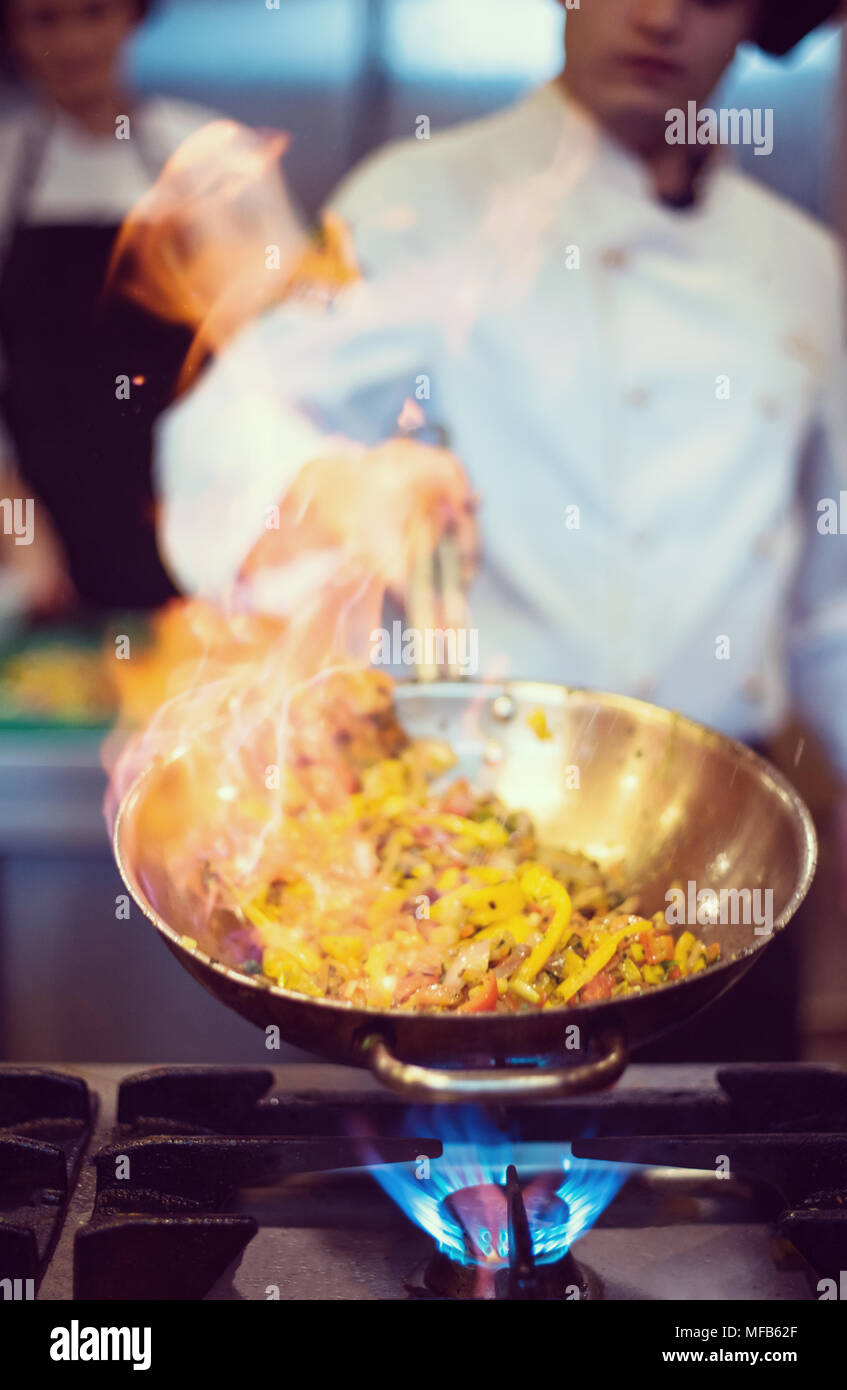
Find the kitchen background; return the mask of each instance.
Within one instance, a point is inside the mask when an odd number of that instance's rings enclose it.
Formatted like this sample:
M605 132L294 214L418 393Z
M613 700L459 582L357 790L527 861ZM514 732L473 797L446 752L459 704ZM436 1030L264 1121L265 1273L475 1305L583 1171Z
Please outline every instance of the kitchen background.
M26 695L24 716L5 699L7 675L26 683L28 638L3 595L0 575L0 860L0 1059L14 1061L255 1062L267 1058L261 1034L210 999L176 964L135 909L128 921L115 918L115 900L123 891L112 861L101 810L104 781L98 758L102 732L79 727L79 710L46 717ZM295 139L286 166L302 208L310 217L344 172L385 139L410 135L417 115L427 113L435 130L502 105L555 72L560 62L563 15L553 0L283 0L271 11L262 0L171 0L160 5L133 45L130 70L139 89L183 96L252 124L285 128ZM779 138L771 158L745 157L751 172L822 217L841 221L841 42L837 32L824 30L781 64L749 51L740 57L731 76L728 105L774 107ZM813 894L819 929L803 952L802 1025L804 1056L847 1061L847 963L842 945L847 918L836 902L831 849ZM790 730L778 755L824 824L832 797L827 770L807 742L796 770L793 757L802 731ZM4 108L19 100L11 85L1 96ZM79 635L62 634L72 648Z

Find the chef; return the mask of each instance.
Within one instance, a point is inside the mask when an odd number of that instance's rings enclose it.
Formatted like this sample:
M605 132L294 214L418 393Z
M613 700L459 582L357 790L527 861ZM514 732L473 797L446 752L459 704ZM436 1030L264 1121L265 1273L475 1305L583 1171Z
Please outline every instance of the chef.
M819 504L847 487L842 268L837 243L819 224L739 171L725 148L677 142L682 113L706 108L740 41L755 40L767 51L783 53L836 7L778 0L596 0L568 12L564 74L508 110L439 135L422 116L415 137L376 154L342 184L331 205L351 226L365 281L320 318L302 304L279 307L245 331L165 422L159 439L165 555L180 584L213 597L248 581L259 604L273 557L266 541L252 549L268 505L335 432L372 444L392 434L408 400L446 434L480 498L481 565L469 597L484 671L507 663L512 674L635 694L758 745L783 724L792 696L824 736L837 770L847 779L847 550L842 536L821 534ZM792 1055L788 1001L767 1008L787 975L764 977L781 940L755 972L761 1004L735 1010L724 1028L713 1011L704 1056ZM200 498L213 499L218 528L214 550L194 525ZM783 1015L769 1043L764 1013Z
M125 86L120 64L123 47L150 6L146 0L4 0L0 5L0 45L16 74L30 86L36 101L0 122L0 407L3 423L0 496L26 498L35 508L33 543L23 546L6 536L3 560L24 575L23 596L32 609L47 613L74 606L89 610L155 607L176 591L158 556L150 459L152 421L169 398L187 346L187 336L102 293L114 240L124 216L149 187L180 142L214 117L202 108L171 100L137 100Z

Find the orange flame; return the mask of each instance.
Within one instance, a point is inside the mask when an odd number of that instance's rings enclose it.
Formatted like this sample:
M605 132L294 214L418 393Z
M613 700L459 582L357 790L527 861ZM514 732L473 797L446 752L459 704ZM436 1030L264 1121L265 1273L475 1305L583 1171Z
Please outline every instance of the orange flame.
M230 121L215 121L186 139L166 164L157 182L128 215L115 245L108 280L110 286L161 318L191 327L196 335L180 376L179 389L187 388L210 353L218 353L252 318L293 293L328 296L358 278L354 252L346 229L338 219L328 215L319 234L310 238L297 218L282 177L280 162L291 141L284 132L257 132Z
M397 437L375 448L337 440L302 470L272 511L274 521L256 541L224 603L176 600L155 616L149 646L117 666L123 714L103 753L111 774L106 809L110 824L130 784L152 762L186 752L189 767L214 765L218 797L208 805L208 779L186 780L186 804L178 809L191 836L219 836L229 861L255 867L273 825L298 806L330 806L350 788L346 744L368 735L363 713L390 710L390 681L368 670L370 633L379 626L387 593L405 601L422 552L432 550L447 526L457 530L463 553L472 550L472 508L465 475L452 453ZM158 183L129 216L116 246L110 283L155 314L193 327L196 335L179 383L185 388L211 353L217 353L257 314L290 295L307 296L321 309L359 277L349 233L339 218L327 216L320 235L310 241L294 216L278 167L289 139L284 134L256 134L229 122L215 122L188 140L168 163ZM424 412L408 401L401 428L420 424ZM196 863L189 854L181 870L186 886Z
M223 607L197 600L175 601L156 616L150 648L118 665L122 718L105 751L112 776L106 814L111 822L124 793L139 772L156 758L168 757L187 745L205 744L220 760L223 779L243 788L247 769L287 763L291 696L342 667L363 669L368 666L370 635L379 626L387 593L406 601L422 550L431 551L446 528L454 525L468 550L473 532L466 481L458 461L448 451L397 438L374 449L354 446L304 467L279 507L279 524L260 537L243 568L241 581ZM276 614L244 608L259 595ZM282 813L284 787L276 808Z

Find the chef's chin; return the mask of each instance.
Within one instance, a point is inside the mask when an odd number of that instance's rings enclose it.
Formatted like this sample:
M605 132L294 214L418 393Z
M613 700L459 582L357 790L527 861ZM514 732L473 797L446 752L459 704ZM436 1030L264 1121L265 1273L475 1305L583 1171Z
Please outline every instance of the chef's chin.
M684 69L678 65L658 59L615 55L594 64L573 64L570 71L566 65L564 73L565 86L595 117L606 130L625 144L649 148L664 142L668 111L686 104L693 85Z
M595 94L593 110L607 130L626 144L650 147L664 143L667 126L667 113L676 103L662 92L643 83L634 82L616 83L613 88Z

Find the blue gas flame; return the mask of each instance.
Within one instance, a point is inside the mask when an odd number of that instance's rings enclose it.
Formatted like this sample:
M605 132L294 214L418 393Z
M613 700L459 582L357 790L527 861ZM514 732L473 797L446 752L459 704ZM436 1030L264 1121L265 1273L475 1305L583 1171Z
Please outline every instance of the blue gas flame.
M464 1108L446 1113L417 1110L408 1117L407 1134L439 1138L444 1145L441 1159L420 1158L413 1163L372 1167L373 1175L396 1204L437 1242L438 1248L459 1263L470 1263L463 1229L445 1201L460 1190L490 1184L505 1185L507 1167L515 1162L524 1185L534 1252L539 1265L560 1260L576 1240L588 1231L619 1191L633 1170L627 1165L589 1161L574 1157L568 1144L528 1144L506 1137L478 1110ZM508 1230L487 1230L481 1227L472 1234L487 1261L507 1263L509 1251ZM542 1199L552 1191L566 1206ZM541 1185L538 1189L532 1180L535 1176ZM535 1190L540 1200L533 1200Z

